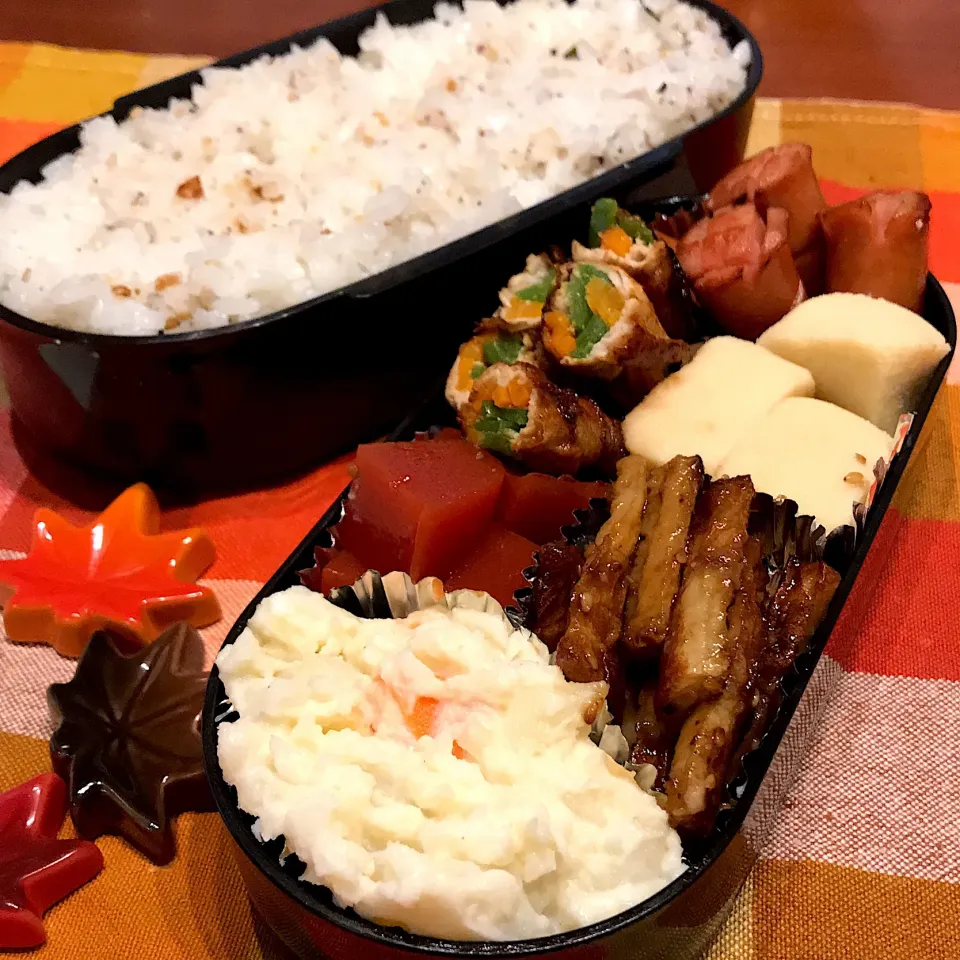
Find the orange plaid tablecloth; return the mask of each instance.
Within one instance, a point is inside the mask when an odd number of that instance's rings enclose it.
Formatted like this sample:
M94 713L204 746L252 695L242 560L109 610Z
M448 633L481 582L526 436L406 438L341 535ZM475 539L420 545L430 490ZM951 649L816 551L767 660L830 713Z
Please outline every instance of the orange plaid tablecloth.
M846 657L837 656L848 644L833 643L837 690L770 843L712 952L712 960L841 960L960 958L960 622L960 374L954 369L927 425L916 488L895 503L903 521L886 554L870 560L880 579L857 588L869 611ZM115 837L99 840L107 864L100 877L49 912L43 959L153 957L165 960L253 960L276 955L251 913L217 816L183 815L177 822L178 856L170 867L156 868ZM922 188L933 197L932 268L960 305L960 225L960 114L875 104L760 100L751 130L751 152L784 139L810 141L829 201L836 202L875 187ZM195 66L198 60L0 44L0 160L61 126L105 109L121 94ZM204 633L211 658L236 615L348 480L342 461L281 489L209 502L166 515L170 527L205 525L219 549L208 579L223 605L224 619ZM0 640L0 791L50 767L45 689L51 682L69 679L75 665L46 646L22 646ZM38 506L52 506L78 521L84 514L54 497L27 473L11 443L8 414L0 410L0 557L20 556L28 547L32 514Z

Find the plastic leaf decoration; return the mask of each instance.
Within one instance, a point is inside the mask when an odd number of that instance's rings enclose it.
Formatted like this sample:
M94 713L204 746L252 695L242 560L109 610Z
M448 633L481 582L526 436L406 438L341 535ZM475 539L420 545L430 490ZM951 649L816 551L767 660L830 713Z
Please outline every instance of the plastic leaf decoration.
M185 621L199 627L215 622L221 613L213 591L194 582L215 558L213 543L203 530L196 529L159 533L159 504L146 484L138 484L127 489L92 523L77 528L49 508L36 511L31 549L27 558L0 561L0 598L4 605L4 621L7 638L18 641L46 641L64 656L79 656L96 630L108 627L120 633L131 650L149 642L174 622Z
M77 832L90 840L107 833L121 836L156 863L168 863L176 853L170 818L186 810L210 810L211 797L203 769L199 718L207 682L202 641L196 630L185 623L168 628L155 642L128 657L118 652L111 632L95 633L79 662L73 680L49 687L48 699L57 727L49 743L53 768L68 783L71 816Z
M56 839L66 814L66 789L63 780L53 773L46 773L0 795L0 950L16 950L37 947L45 942L46 934L41 918L48 908L97 875L103 866L103 858L98 848L88 840Z

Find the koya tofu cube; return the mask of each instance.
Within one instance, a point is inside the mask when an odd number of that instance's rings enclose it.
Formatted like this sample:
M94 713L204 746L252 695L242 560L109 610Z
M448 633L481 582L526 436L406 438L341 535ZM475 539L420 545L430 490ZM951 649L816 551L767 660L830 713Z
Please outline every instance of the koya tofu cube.
M724 457L757 420L785 397L814 395L814 380L808 371L751 342L732 337L719 337L706 342L690 363L660 383L624 420L623 431L629 453L642 455L658 466L678 455L700 456L708 473L714 476Z
M749 475L758 491L795 500L801 514L813 516L828 531L853 522L854 503L864 503L874 478L874 467L878 460L888 458L894 439L866 420L836 405L810 398L790 398L782 401L757 422L723 460L719 475Z
M810 369L816 384L816 396L858 414L885 431L894 433L900 414L913 411L928 378L950 348L943 335L921 317L899 305L861 294L834 293L807 300L760 336L758 343L781 357Z

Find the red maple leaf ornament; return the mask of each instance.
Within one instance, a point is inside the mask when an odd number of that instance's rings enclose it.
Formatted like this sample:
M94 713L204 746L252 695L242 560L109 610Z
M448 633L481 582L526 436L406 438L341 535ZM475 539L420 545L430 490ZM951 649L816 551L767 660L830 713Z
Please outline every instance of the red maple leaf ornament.
M0 599L4 606L4 624L8 639L28 642L45 641L65 656L79 656L94 632L108 626L122 635L133 649L156 638L167 627L182 620L200 628L218 620L221 612L214 592L194 582L213 561L215 553L212 541L201 528L159 533L160 511L155 497L145 484L137 484L124 491L100 516L86 526L76 527L48 508L36 511L31 549L26 558L0 561Z
M66 815L67 801L65 783L56 774L46 773L0 795L0 950L26 949L44 944L46 936L41 917L48 908L96 876L103 866L103 857L94 843L84 840L57 840L57 833Z

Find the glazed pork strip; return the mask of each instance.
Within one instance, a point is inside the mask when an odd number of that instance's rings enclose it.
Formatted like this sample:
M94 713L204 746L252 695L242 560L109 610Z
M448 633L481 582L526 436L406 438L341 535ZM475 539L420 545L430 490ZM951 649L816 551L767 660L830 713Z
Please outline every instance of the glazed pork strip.
M704 834L711 829L724 796L724 789L731 776L730 763L751 704L749 683L764 645L766 634L763 610L768 579L764 565L760 540L751 537L745 549L746 557L740 588L729 611L728 625L734 646L731 669L722 693L718 698L695 707L680 730L665 787L666 808L674 826L686 832Z
M751 504L755 490L749 477L723 478L710 484L698 499L692 526L692 542L680 592L673 611L661 661L658 706L663 715L683 717L698 703L715 698L721 694L730 669L734 645L727 623L727 613L740 584Z
M801 562L794 558L787 563L779 585L767 611L768 628L765 637L765 644L754 670L750 685L752 715L749 729L735 759L736 763L759 743L779 698L779 682L798 654L803 651L820 622L840 582L840 574L823 562Z
M566 630L569 617L572 593L580 574L583 558L580 550L575 546L562 541L546 543L539 550L537 574L532 585L531 609L533 618L532 629L551 652L555 651L559 642Z
M631 748L630 762L637 765L650 764L656 769L656 775L653 785L654 790L663 790L670 766L672 742L667 729L656 714L655 699L657 680L655 673L637 689L635 697L630 697L631 705L628 730L625 717L624 734Z
M840 575L827 564L820 562L799 562L795 558L788 562L783 578L771 603L769 614L771 629L771 641L765 656L765 673L776 682L805 648L814 631L819 624L840 581Z
M665 641L684 563L687 559L687 539L694 510L704 475L702 462L699 457L679 456L652 471L642 529L642 539L629 575L629 587L622 643L635 656L648 657L658 655Z
M594 543L587 548L583 570L574 590L567 629L557 647L556 662L568 680L579 682L606 680L604 664L620 637L626 593L626 575L639 539L647 488L648 465L641 456L628 456L618 462L609 519L601 528Z

